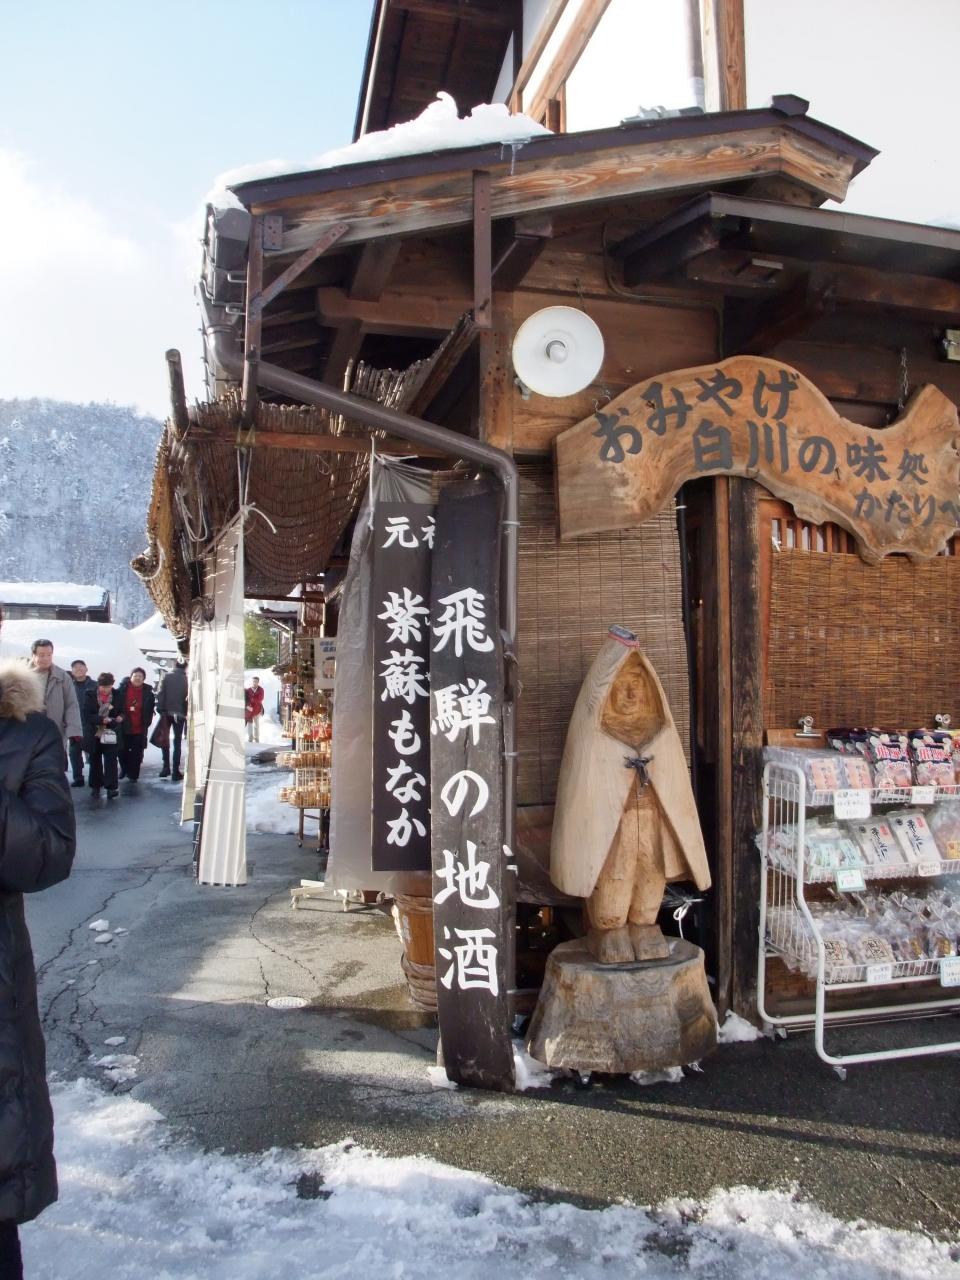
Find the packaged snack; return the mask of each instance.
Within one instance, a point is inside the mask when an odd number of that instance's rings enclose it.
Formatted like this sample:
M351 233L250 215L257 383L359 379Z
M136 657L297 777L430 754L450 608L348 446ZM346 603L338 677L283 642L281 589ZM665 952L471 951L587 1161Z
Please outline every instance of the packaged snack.
M904 861L898 844L888 823L881 818L862 822L853 822L849 824L851 832L862 853L864 861L872 865L881 866Z
M909 752L917 785L934 785L940 787L953 786L955 777L955 768L952 754L953 742L949 734L942 731L915 730L909 736Z
M926 862L939 862L941 858L939 849L923 812L919 810L906 810L889 813L887 818L906 861L913 863Z
M945 861L960 861L960 800L947 800L934 805L929 813L928 822L939 852L939 856Z
M766 747L764 751L764 761L791 765L803 770L809 790L815 792L831 792L846 785L840 757L834 751L814 750L795 748Z
M894 962L896 958L890 942L879 934L871 931L862 934L851 943L850 951L857 963L867 965L889 963Z
M913 783L913 773L909 756L907 739L903 734L871 731L866 742L866 752L867 758L873 766L874 787L879 790L891 790L909 788Z
M844 776L844 786L848 788L869 789L873 787L873 778L869 764L862 756L849 754L840 755L841 770Z

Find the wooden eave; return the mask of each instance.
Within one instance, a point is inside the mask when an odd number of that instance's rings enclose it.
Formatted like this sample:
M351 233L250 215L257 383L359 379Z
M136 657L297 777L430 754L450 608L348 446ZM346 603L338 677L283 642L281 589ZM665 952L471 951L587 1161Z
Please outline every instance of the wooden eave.
M494 219L555 211L577 204L600 204L637 195L708 188L775 177L818 201L843 199L850 180L877 154L873 149L809 117L774 108L646 121L576 134L540 136L522 144L455 149L244 183L232 190L253 213L280 213L283 217L283 252L301 252L334 220L349 223L342 245L466 225L473 219L473 172L484 171L491 175L491 211Z
M355 121L354 139L367 132L385 129L418 115L442 90L451 94L463 115L480 103L491 101L518 13L520 0L406 0L377 0L373 11Z

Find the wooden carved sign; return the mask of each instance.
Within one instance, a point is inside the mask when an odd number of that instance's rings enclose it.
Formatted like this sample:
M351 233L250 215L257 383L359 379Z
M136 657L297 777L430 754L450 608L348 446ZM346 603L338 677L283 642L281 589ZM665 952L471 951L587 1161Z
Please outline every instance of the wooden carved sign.
M639 525L657 513L685 481L699 476L728 475L754 478L792 505L801 519L817 524L830 520L854 534L862 558L871 563L894 551L919 561L936 555L960 528L960 425L955 405L931 384L915 392L902 416L886 429L867 428L840 417L826 398L799 372L774 360L740 356L712 365L665 374L631 388L589 418L557 436L556 449L560 534L563 539Z

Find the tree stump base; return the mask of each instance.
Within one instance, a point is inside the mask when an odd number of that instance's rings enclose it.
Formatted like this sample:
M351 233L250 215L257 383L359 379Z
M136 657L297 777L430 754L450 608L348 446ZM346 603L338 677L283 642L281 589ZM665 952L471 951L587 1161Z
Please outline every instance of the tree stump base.
M530 1025L527 1046L530 1055L552 1069L568 1068L581 1072L621 1073L666 1069L702 1059L717 1046L717 1019L706 981L703 952L691 943L679 938L668 938L670 955L665 960L601 965L590 954L582 938L557 945L548 958L543 986Z

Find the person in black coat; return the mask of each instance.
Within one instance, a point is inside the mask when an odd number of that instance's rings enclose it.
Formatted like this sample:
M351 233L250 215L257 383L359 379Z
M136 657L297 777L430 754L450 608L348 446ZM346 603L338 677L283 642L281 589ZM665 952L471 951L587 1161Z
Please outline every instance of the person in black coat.
M72 661L70 668L78 703L82 719L84 697L85 693L96 689L96 682L89 676L87 665L82 659ZM72 787L84 787L83 764L86 747L85 740L78 740L74 737L70 740L68 751L72 775Z
M155 696L152 686L145 682L146 672L142 667L134 667L130 676L123 679L118 687L118 698L123 711L123 739L120 755L120 774L132 783L138 782L149 730L155 711Z
M111 672L101 673L93 689L85 691L81 708L81 714L84 730L84 744L90 760L89 779L92 800L99 799L101 789L106 786L108 799L115 799L118 794L118 763L123 743L123 708Z
M0 1084L0 1275L9 1280L22 1276L17 1225L31 1220L57 1199L57 1182L53 1151L53 1117L46 1081L45 1048L38 1010L35 970L21 895L52 886L69 876L75 852L75 823L73 806L63 767L63 744L59 729L43 712L43 684L24 662L9 660L0 663Z

